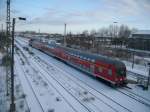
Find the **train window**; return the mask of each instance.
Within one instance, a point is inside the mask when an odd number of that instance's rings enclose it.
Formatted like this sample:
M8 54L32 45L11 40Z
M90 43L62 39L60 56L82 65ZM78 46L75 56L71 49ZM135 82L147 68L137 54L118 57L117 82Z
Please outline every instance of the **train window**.
M90 65L90 71L93 72L94 72L94 65Z
M68 56L68 60L70 60L70 56Z
M103 71L102 67L99 67L98 71L101 72Z
M108 75L112 75L112 70L110 68L108 71Z
M93 59L90 61L95 62L95 60Z
M117 71L117 75L120 76L126 76L126 74L125 70L121 69L118 69Z

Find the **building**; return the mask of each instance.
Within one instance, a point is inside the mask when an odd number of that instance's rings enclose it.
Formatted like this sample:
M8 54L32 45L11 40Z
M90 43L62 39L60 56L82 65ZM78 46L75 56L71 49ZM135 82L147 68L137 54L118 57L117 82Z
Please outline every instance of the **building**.
M140 30L133 32L130 37L128 43L128 47L131 48L135 49L142 50L150 51L150 30Z

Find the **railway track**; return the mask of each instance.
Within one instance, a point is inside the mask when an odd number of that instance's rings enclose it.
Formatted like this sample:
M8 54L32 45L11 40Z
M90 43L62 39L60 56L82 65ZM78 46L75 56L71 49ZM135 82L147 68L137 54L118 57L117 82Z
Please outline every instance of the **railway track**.
M127 75L135 79L140 79L144 81L147 81L148 80L148 76L146 76L132 72L133 71L127 71Z
M129 90L125 88L121 89L116 89L116 90L129 97L147 106L150 108L150 100L133 92L132 92Z
M29 106L27 102L27 100L28 99L24 98L25 104L26 105L28 110L29 110ZM18 81L19 79L19 76L18 76L14 78L17 78ZM21 86L21 88L23 88L20 82L19 80L19 83ZM15 71L17 71L16 66L15 67ZM23 93L25 92L23 91L22 89ZM16 73L15 74L16 76ZM16 100L17 100L17 99L16 98Z
M148 99L142 96L135 93L131 91L126 88L124 88L125 90L135 95L140 97L146 101L148 101L150 104L150 99Z
M72 109L73 110L75 111L73 112L81 112L79 111L78 111L73 107L71 103L69 103L67 99L63 96L59 90L47 79L42 72L38 71L40 75L43 77L44 77L44 78L48 83L49 84L55 89L58 93L67 103ZM36 71L38 70L35 70L35 69L29 61L22 51L20 51L20 52L22 56L22 59L23 57L26 62L27 60L27 64L35 71Z
M39 100L36 94L36 93L33 88L32 85L29 80L27 76L28 74L26 72L24 67L21 67L24 74L25 78L28 83L29 86L32 92L33 93L36 100L38 104L41 109L42 112L45 112L43 107L42 106L42 105ZM19 59L19 58L18 57L18 59Z

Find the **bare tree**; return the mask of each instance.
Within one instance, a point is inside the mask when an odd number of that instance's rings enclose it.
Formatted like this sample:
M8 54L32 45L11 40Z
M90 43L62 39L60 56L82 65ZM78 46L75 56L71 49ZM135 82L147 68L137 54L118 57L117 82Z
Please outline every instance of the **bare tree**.
M119 32L118 37L123 38L128 38L131 32L131 31L127 25L121 25L119 29Z

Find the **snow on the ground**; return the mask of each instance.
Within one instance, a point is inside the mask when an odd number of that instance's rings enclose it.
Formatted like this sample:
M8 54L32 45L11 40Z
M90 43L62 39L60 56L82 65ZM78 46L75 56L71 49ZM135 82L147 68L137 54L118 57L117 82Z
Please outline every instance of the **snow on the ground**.
M21 112L25 112L29 111L29 107L26 100L26 94L24 94L24 92L19 78L18 73L17 74L15 69L15 78L14 83L15 81L14 85L15 91L14 95L15 93L15 100L16 98L15 102L16 106L16 111Z
M145 66L134 64L134 66L132 69L132 63L131 62L123 61L125 64L127 68L127 70L132 72L138 74L145 76L148 76L149 71L147 70L149 70L147 66Z
M85 74L85 73L80 72L73 68L57 60L42 53L36 50L31 48L33 52L43 60L50 64L52 66L54 65L60 69L64 70L65 71L69 72L68 76L73 77L71 78L75 77L79 80L81 80L88 85L89 85L93 88L100 92L101 92L117 102L121 105L125 106L126 107L132 111L135 112L149 112L150 108L130 98L129 98L126 96L118 92L112 88L111 88L97 80L86 75ZM139 88L136 86L132 86L132 90L129 90L135 93L143 96L144 97L145 97L150 100L150 90L148 91L144 91ZM18 41L22 43L22 45L26 45L27 47L27 43L23 42L20 40ZM110 100L108 103L110 103L110 106L111 104ZM41 68L39 67L38 67L39 69ZM104 101L104 98L103 99Z
M129 91L135 92L134 93L142 96L150 101L150 85L148 90L142 90L144 89L139 86L132 84L127 85L133 89Z
M6 101L6 81L5 83L6 77L6 71L5 67L4 67L0 65L0 112L6 112L7 111L7 107L6 104L7 106ZM0 63L1 65L1 61L3 56L3 55L0 51Z
M0 66L0 112L6 112L7 109L6 104L6 85L5 78L6 74L5 73L6 71L4 67Z
M35 97L32 91L32 90L29 85L24 75L20 66L21 66L21 63L19 63L19 59L18 61L17 56L15 56L15 64L16 72L15 70L16 74L18 74L20 80L23 87L23 89L26 95L26 99L29 106L31 112L35 112L33 111L38 112L42 112L42 111L38 103L37 102Z
M150 58L144 58L144 60L150 63Z
M149 73L149 68L147 64L148 62L148 60L145 60L150 58L145 58L138 56L134 56L135 60L134 58L135 62L137 59L139 62L139 64L134 63L133 65L133 62L129 62L129 61L122 60L122 63L123 61L126 66L127 70L127 71L131 72L144 77L147 77Z

